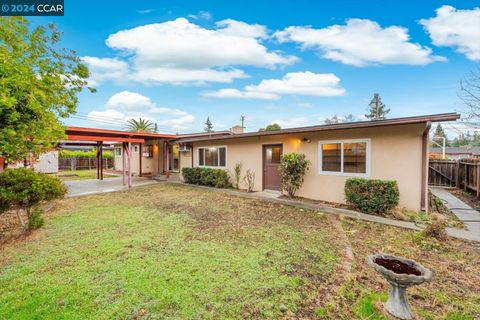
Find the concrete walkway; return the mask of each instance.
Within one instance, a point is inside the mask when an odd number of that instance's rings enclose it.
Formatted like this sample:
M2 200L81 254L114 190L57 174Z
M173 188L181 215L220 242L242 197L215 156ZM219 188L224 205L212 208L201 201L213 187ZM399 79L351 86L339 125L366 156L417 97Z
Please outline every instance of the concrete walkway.
M415 230L422 230L421 227L412 222L391 219L367 214L351 210L331 207L319 204L312 203L299 200L291 200L289 199L272 197L271 193L266 194L263 192L247 193L229 189L222 189L193 185L187 185L190 187L199 188L207 190L241 197L261 200L288 205L301 208L319 211L326 213L347 217L355 219L383 224L398 227ZM468 230L453 228L447 228L447 235L464 240L480 241L480 234ZM184 184L180 182L164 182L167 183Z
M443 188L435 187L430 187L431 192L436 196L444 201L447 208L458 217L459 220L463 221L469 232L480 239L480 213L464 202Z
M68 189L67 197L74 197L90 195L95 194L112 192L116 191L125 190L129 187L123 186L121 177L117 178L109 178L102 180L80 180L64 181L64 182ZM132 183L133 187L148 185L157 183L156 181L149 178L143 177L132 177Z

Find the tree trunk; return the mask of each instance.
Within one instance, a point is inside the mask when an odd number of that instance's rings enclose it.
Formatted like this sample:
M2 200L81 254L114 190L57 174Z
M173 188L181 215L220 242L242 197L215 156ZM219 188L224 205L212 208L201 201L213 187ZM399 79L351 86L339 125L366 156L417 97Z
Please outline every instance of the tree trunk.
M19 211L21 210L17 207L16 212L18 218L23 228L26 229L26 225Z

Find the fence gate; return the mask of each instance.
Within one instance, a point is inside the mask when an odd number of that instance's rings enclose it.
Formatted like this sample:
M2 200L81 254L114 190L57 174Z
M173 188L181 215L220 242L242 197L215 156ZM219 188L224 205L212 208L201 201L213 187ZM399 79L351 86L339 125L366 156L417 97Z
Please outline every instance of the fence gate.
M429 160L429 185L434 186L455 187L463 189L466 191L473 191L476 193L477 197L480 196L480 161L477 159L464 159L456 161L446 160Z

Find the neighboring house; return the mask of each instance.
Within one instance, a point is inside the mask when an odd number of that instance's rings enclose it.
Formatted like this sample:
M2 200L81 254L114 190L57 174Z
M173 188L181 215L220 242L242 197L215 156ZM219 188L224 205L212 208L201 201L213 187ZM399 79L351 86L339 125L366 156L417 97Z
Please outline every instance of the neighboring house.
M427 199L429 130L432 122L455 121L461 116L456 113L443 114L324 125L268 131L243 133L240 126L235 127L230 131L169 136L160 134L148 134L124 132L130 136L142 136L143 143L132 143L131 172L138 175L147 174L165 176L181 176L181 169L187 167L204 167L224 169L233 172L236 163L242 163L242 177L248 169L255 173L255 191L268 190L280 190L279 166L281 154L293 152L304 153L311 164L304 178L304 183L296 195L310 199L344 203L344 182L350 177L357 177L393 180L397 181L400 191L400 207L415 210L427 210ZM115 169L122 170L125 159L121 145L115 145ZM70 131L77 130L91 131L96 129L69 128Z
M35 171L42 173L57 173L59 170L59 151L57 150L53 150L40 154L37 160L33 165Z
M46 152L39 155L38 159L33 161L33 169L38 172L43 173L57 173L59 170L59 162L58 160L59 154L58 150L51 150ZM17 162L13 163L9 163L7 168L20 168L25 166L23 162ZM32 165L28 165L28 167L32 168Z
M480 147L474 146L464 146L460 147L445 147L445 154L446 158L452 160L456 160L468 158L480 158ZM430 154L433 154L441 156L443 151L441 147L430 147Z

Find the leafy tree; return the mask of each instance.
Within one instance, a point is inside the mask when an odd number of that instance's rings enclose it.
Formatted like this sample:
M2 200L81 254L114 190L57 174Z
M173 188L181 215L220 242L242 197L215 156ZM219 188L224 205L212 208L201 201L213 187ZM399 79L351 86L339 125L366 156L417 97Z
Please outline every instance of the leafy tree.
M26 160L31 155L37 155L48 150L57 144L59 140L65 137L65 129L60 120L69 116L75 112L78 101L77 95L87 84L86 80L89 75L87 68L76 55L74 51L58 48L61 35L53 25L30 28L28 21L22 17L0 17L0 157L6 158L5 167L9 162Z
M29 226L38 226L42 224L39 218L40 212L38 206L42 201L48 201L63 197L67 190L59 178L52 176L35 172L27 168L21 168L17 169L8 169L0 174L0 214L5 212L11 209L15 209L19 220L24 228L28 226L23 220L20 214L21 209L25 212L29 221Z
M328 125L329 124L336 124L340 122L340 121L337 115L336 114L331 117L327 117L324 121L324 123Z
M381 120L386 119L387 114L390 112L390 109L386 109L385 105L381 100L379 93L375 93L373 98L369 104L369 107L368 114L365 115L365 117L371 120Z
M264 128L259 129L259 132L268 131L274 131L281 130L281 126L280 125L276 123L273 123L268 125Z
M459 97L470 111L470 117L474 117L476 118L480 117L480 67L477 67L477 69L469 73L460 83L460 90Z
M300 188L303 183L303 177L310 164L310 160L306 160L305 154L300 154L293 152L291 153L281 155L280 173L281 183L283 190L287 191L289 197L292 198L295 196L296 191Z
M353 122L357 121L357 120L354 115L350 114L349 114L342 116L342 122L344 123Z
M150 122L151 121L145 119L139 118L138 120L134 119L129 119L127 122L127 127L126 125L127 130L137 132L155 132L155 127L154 123Z
M465 133L461 133L450 142L450 145L454 147L467 146L480 146L480 134L476 132L473 133L473 135L469 132Z
M205 123L203 124L205 124L204 131L207 132L213 132L213 125L208 116L207 119Z
M345 123L352 122L356 121L356 117L351 114L344 115L341 119L336 114L331 117L327 117L324 121L325 124L330 124Z

